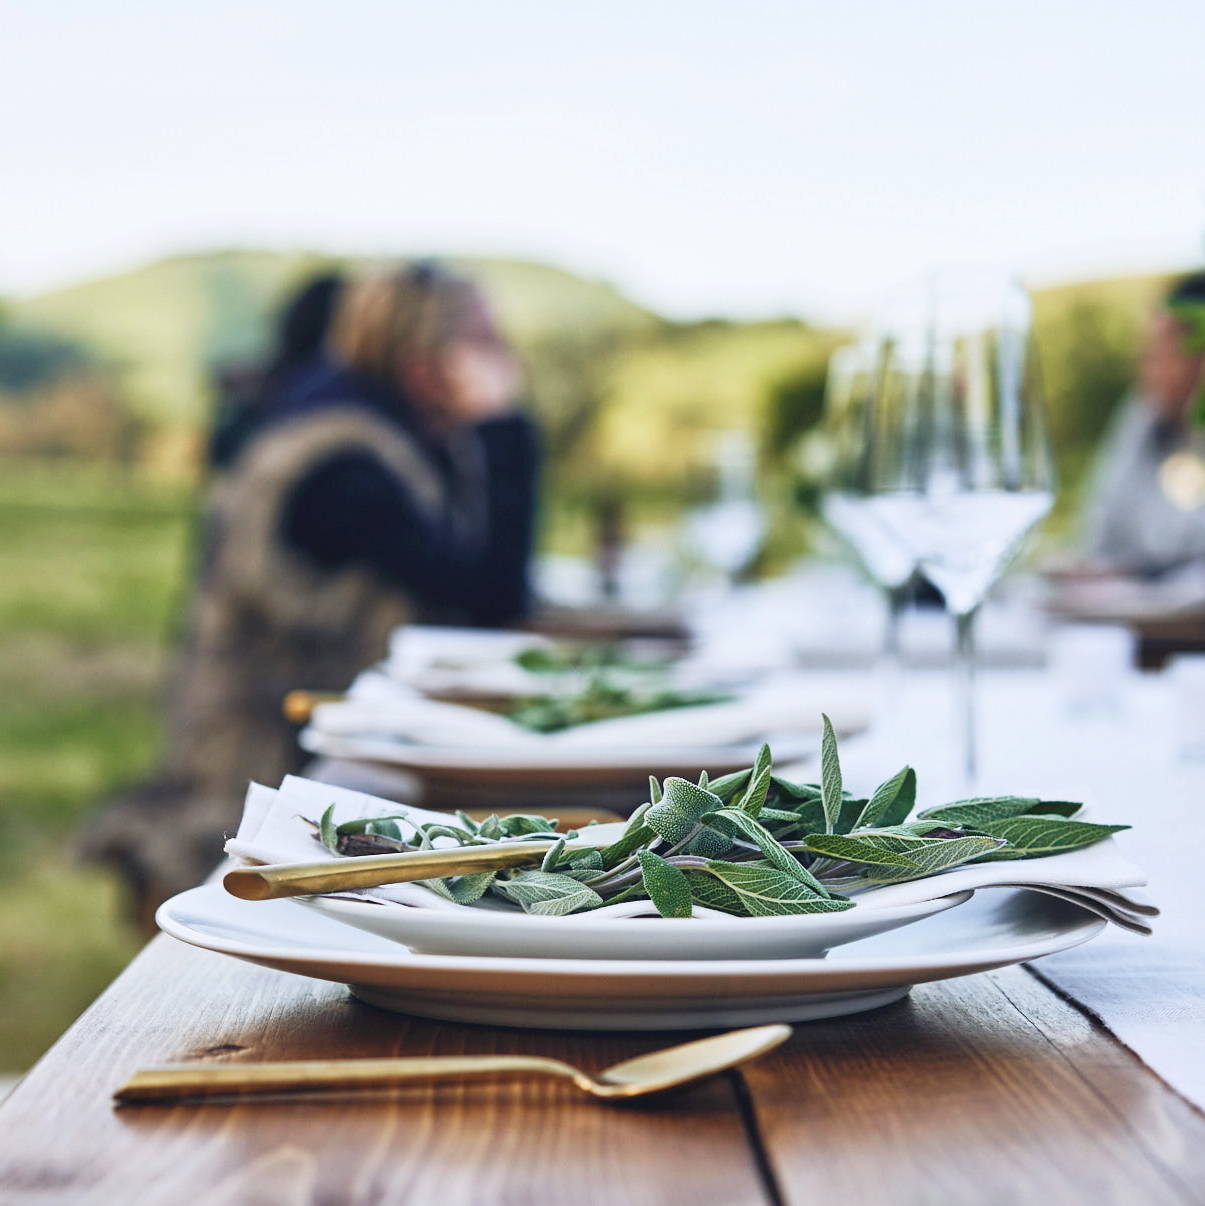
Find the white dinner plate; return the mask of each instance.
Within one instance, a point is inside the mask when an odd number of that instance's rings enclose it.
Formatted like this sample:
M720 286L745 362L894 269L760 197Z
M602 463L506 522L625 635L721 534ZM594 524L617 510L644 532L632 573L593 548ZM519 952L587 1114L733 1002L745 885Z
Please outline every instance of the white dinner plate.
M531 958L694 960L820 957L834 947L913 923L968 901L972 893L964 892L939 898L882 908L860 901L851 909L839 913L754 917L710 916L684 920L656 916L612 917L583 913L558 918L526 914L512 906L489 907L491 902L460 910L426 909L366 895L323 895L297 899L297 904L357 928L402 944L416 953Z
M306 729L298 740L306 751L329 759L385 768L387 772L414 775L425 806L447 810L491 808L500 811L543 811L555 816L558 803L569 806L591 804L627 815L645 799L649 775L695 779L704 768L713 779L753 765L761 743L699 747L631 748L606 751L555 748L535 750L423 745L384 738L344 737ZM815 757L820 747L818 734L795 735L771 742L780 763Z
M200 947L284 971L347 984L359 999L387 1009L446 1020L535 1028L613 1030L693 1029L815 1019L857 1012L898 1000L916 983L951 978L1029 960L1073 947L1098 935L1107 923L1064 900L1016 889L984 890L969 902L914 925L839 947L824 959L669 961L522 959L414 954L397 944L296 907L292 901L245 902L232 897L215 883L187 891L162 904L156 920L168 934Z

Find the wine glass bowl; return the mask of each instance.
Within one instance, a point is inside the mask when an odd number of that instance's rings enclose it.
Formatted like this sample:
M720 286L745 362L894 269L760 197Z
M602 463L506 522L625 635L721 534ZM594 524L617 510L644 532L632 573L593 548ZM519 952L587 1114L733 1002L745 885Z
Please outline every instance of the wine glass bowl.
M973 782L975 772L973 689L973 616L1027 534L1049 510L1053 501L1054 475L1047 439L1028 294L1016 279L985 271L946 271L891 300L880 323L861 486L875 515L940 591L957 624L966 775Z

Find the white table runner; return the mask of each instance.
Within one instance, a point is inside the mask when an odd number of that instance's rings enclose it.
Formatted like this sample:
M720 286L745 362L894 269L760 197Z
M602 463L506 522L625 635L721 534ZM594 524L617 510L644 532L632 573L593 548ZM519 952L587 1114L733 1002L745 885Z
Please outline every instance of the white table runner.
M1205 1109L1205 876L1193 840L1205 815L1205 762L1184 760L1176 749L1177 729L1169 685L1163 676L1131 674L1114 710L1087 716L1070 713L1059 681L1052 675L1026 671L982 676L982 776L977 794L1027 790L1051 798L1085 798L1096 821L1129 823L1135 827L1117 838L1124 851L1149 873L1148 894L1164 910L1150 939L1124 933L1114 928L1084 947L1042 960L1036 967L1040 974L1093 1014L1159 1076L1197 1106ZM861 742L849 742L843 757L850 786L861 788L909 759L917 767L922 802L964 795L955 773L957 747L946 682L940 674L911 675L887 731Z

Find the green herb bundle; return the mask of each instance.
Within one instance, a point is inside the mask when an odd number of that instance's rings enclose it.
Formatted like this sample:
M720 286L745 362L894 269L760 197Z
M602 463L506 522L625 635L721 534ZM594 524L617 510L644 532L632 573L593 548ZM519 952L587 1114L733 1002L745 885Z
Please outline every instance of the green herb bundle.
M739 917L838 912L855 906L850 896L865 888L932 876L964 863L1047 856L1093 844L1128 826L1095 824L1073 819L1083 805L1016 795L965 799L921 810L910 820L916 801L916 772L906 766L863 799L844 792L836 739L828 717L823 718L820 784L797 784L774 774L769 747L763 746L753 766L711 782L705 772L696 784L680 778L650 779L650 798L633 813L619 839L604 847L573 846L576 833L556 835L556 820L534 815L493 816L478 824L460 812L454 822L414 824L405 813L333 824L331 808L315 826L322 842L334 853L350 855L432 849L440 837L464 846L531 840L553 841L539 868L492 872L424 881L427 887L456 902L471 905L490 891L537 915L564 915L632 899L649 899L663 917L689 917L695 903Z
M522 699L506 713L510 719L526 729L547 733L560 731L575 725L690 706L721 702L731 697L722 694L679 691L668 686L664 679L670 663L632 657L618 644L593 644L571 651L534 647L515 656L516 663L531 673L547 676L554 682L572 677L583 684L574 691L555 690Z

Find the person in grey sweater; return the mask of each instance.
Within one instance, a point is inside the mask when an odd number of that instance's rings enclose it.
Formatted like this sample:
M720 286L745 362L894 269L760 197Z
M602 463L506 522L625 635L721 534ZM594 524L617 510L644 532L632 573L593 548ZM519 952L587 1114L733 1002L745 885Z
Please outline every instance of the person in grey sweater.
M1195 426L1189 413L1205 381L1205 355L1200 346L1201 321L1205 313L1205 272L1179 280L1152 319L1143 351L1136 388L1123 404L1102 449L1086 515L1084 553L1103 570L1153 579L1205 561L1205 429Z

